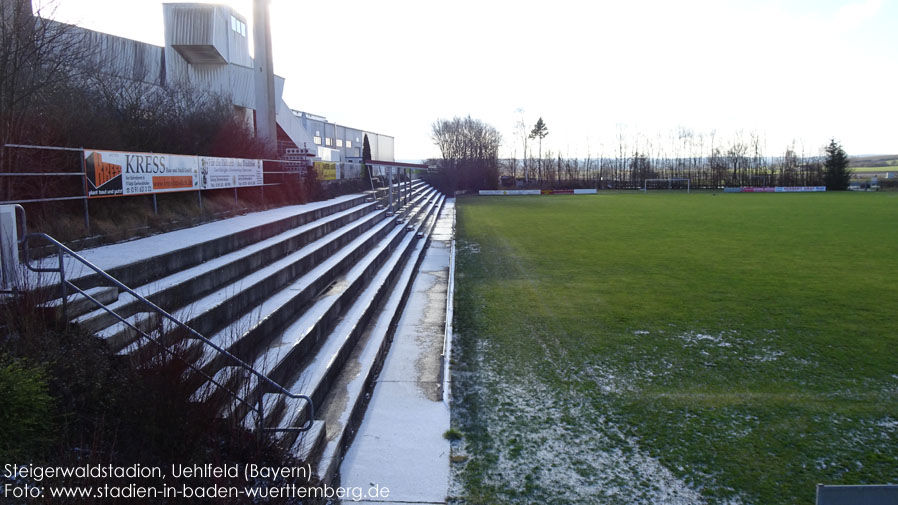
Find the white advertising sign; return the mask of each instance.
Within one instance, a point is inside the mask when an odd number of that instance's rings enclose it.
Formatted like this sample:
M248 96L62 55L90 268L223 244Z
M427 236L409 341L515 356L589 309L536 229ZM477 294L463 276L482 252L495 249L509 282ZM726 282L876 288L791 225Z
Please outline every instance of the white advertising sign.
M263 165L261 160L235 158L199 157L200 176L202 189L213 189L258 186L263 184Z
M508 195L539 195L541 194L540 190L536 189L537 190L480 190L478 194L485 196Z

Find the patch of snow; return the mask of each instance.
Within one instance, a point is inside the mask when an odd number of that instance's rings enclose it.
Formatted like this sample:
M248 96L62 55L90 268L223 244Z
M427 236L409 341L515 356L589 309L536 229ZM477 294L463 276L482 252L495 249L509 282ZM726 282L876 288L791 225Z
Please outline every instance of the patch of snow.
M731 347L733 344L735 332L729 332L725 331L715 335L692 331L689 331L678 335L676 337L684 341L688 345L697 345L710 344L715 345L718 347Z
M577 503L611 502L641 504L701 504L706 502L700 491L678 477L658 460L642 450L635 438L626 434L580 395L562 393L545 385L533 374L523 374L513 379L497 374L491 362L484 357L488 342L478 341L476 372L455 371L455 394L474 394L482 401L477 425L482 426L491 442L486 448L478 447L476 451L464 439L453 450L453 454L461 456L452 470L451 496L464 499L464 488L460 478L469 459L486 458L495 462L480 470L484 482L498 491L503 500L512 503L554 502ZM618 393L634 387L628 378L608 367L593 363L579 373L584 377L596 382L604 393ZM464 420L467 413L455 406L454 415ZM485 449L489 454L476 452Z
M620 374L607 367L597 364L591 364L584 367L580 374L584 381L594 382L604 394L620 394L626 391L634 390L635 388L631 381L625 378Z
M784 351L769 349L771 348L763 348L762 353L751 357L752 359L759 362L770 362L775 361L786 354Z
M877 427L892 431L898 429L898 420L890 418L885 418L875 423Z

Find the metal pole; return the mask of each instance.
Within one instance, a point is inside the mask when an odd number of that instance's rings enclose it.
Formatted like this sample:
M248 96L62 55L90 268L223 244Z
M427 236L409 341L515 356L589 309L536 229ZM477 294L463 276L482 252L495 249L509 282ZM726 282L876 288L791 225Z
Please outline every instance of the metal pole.
M389 208L390 208L389 212L392 213L393 211L393 183L392 185L393 177L392 179L393 171L393 167L388 167L388 177L389 199Z
M257 436L257 441L261 443L264 430L264 394L260 391L258 399L258 403Z
M199 207L201 215L203 214L203 204L202 199L201 190L198 190L198 199Z
M62 303L62 311L63 319L67 325L68 324L67 311L67 295L65 275L64 268L64 263L63 250L60 249L58 252L58 260L59 264L61 297Z
M156 193L153 193L152 195L153 207L154 211L154 215L158 215L158 211L157 198Z
M237 209L239 205L238 202L238 196L237 187L234 187L234 196L235 206L235 210Z
M83 194L85 198L83 200L85 227L87 236L91 236L91 232L89 216L88 191L87 186L86 170L85 153L83 148L79 149L81 153L80 157L81 169L83 184Z

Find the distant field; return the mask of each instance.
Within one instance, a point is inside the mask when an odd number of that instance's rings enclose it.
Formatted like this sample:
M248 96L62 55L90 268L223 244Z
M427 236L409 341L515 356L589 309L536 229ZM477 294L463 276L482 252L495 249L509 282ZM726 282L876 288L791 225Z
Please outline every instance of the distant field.
M887 165L898 166L898 155L875 155L871 156L854 156L849 158L850 165L864 166Z
M674 503L811 504L817 483L895 483L898 470L898 225L898 195L857 193L728 195L659 193L585 196L461 198L458 203L458 244L453 422L466 436L455 457L453 495L474 503Z
M860 173L883 172L898 172L898 166L889 166L887 167L850 167L851 171Z

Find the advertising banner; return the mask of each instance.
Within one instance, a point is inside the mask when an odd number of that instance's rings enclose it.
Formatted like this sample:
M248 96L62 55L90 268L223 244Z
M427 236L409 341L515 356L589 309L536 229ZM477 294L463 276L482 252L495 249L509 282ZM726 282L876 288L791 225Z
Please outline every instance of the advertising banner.
M85 150L85 172L87 183L87 193L89 198L195 190L199 189L198 165L196 157L164 154Z
M315 161L314 166L317 176L318 180L337 180L336 166L336 162L324 161Z
M541 195L540 190L536 189L537 190L480 190L478 194L486 196L507 195Z
M203 189L215 189L258 186L263 184L263 165L261 160L235 158L199 157L200 185Z
M799 186L797 187L752 187L724 188L725 192L729 193L733 192L738 193L742 192L747 193L794 192L826 192L826 186Z
M776 187L775 190L777 192L826 192L826 186L800 186L798 187Z

